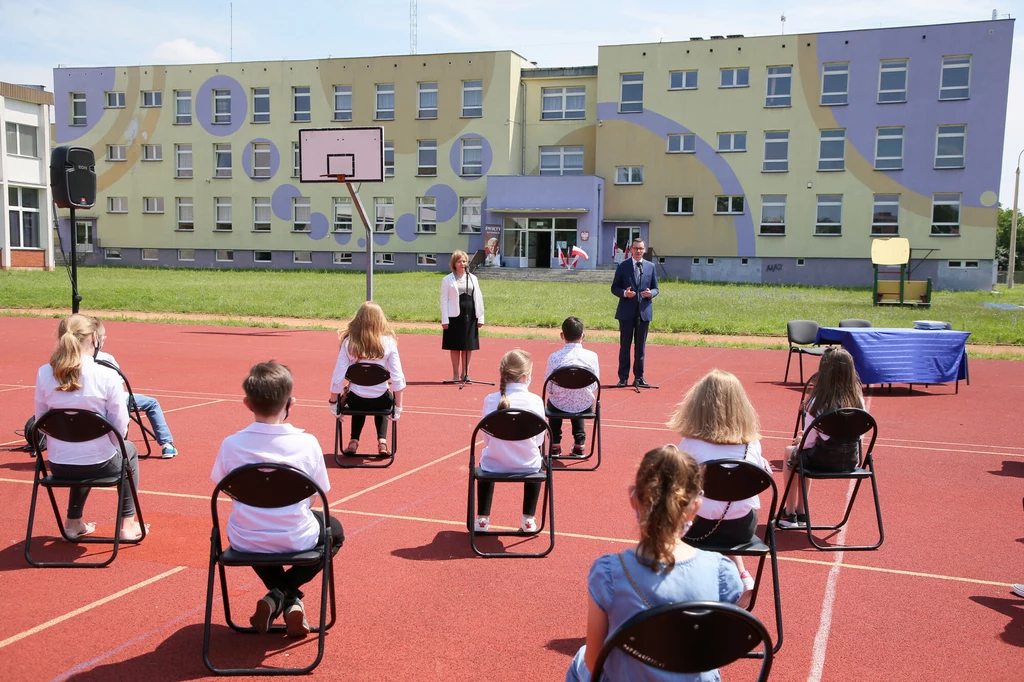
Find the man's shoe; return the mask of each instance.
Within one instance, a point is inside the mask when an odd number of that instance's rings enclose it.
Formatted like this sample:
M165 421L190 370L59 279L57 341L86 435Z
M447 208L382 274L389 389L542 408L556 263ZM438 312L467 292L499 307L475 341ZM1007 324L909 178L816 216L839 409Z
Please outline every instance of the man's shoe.
M649 388L651 386L642 376L634 381L634 386Z
M614 386L617 388L623 388L628 386L628 384L626 380L621 380Z

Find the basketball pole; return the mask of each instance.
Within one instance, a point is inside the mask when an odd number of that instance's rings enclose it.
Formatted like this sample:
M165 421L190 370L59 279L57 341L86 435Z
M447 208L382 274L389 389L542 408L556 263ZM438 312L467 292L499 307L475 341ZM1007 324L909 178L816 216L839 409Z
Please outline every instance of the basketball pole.
M343 183L347 188L361 220L362 220L366 234L366 301L373 301L373 233L370 224L367 219L364 208L357 194L352 185L343 174L333 175L338 183ZM320 177L328 177L330 176L324 175Z

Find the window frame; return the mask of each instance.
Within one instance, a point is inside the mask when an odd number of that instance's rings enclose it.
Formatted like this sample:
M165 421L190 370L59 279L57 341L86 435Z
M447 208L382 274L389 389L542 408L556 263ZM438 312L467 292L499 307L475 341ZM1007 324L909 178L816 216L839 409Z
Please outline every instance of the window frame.
M333 91L334 97L334 108L333 121L353 121L353 89L351 85L334 85ZM348 108L339 107L339 97L348 97Z
M106 91L104 94L105 109L122 109L126 108L126 93L123 91Z
M128 207L128 197L116 196L107 196L108 202L107 214L126 214L129 212Z
M195 262L195 249L177 249L177 260L180 262ZM187 252L191 252L191 257L186 257Z
M215 252L215 262L233 262L234 250L232 249L216 249Z
M770 131L766 130L764 133L763 146L762 173L780 173L789 172L789 130L776 130ZM768 159L769 145L773 146L785 146L785 159ZM778 137L770 138L769 135L782 135L785 137ZM780 167L769 167L769 164L775 164Z
M266 124L271 123L271 100L269 87L255 87L251 89L252 95L252 114L251 123L256 124ZM259 111L258 102L265 102L266 111Z
M475 137L470 138L460 138L460 176L465 177L482 177L483 173L483 138ZM475 163L467 164L466 157L466 152L475 149L479 149L480 155L480 160L479 164ZM467 172L467 168L469 170L478 169L477 172Z
M616 166L615 185L642 185L644 182L644 166ZM620 171L626 171L626 179L622 181Z
M843 194L820 194L816 196L816 215L814 236L829 237L842 237L843 215ZM839 206L839 221L835 223L827 221L822 221L822 217L820 211L822 207L831 207L834 206ZM830 200L838 197L838 201ZM834 225L836 231L832 231Z
M164 197L149 196L151 197L143 197L143 207L142 214L164 214Z
M628 73L620 73L619 86L618 114L630 114L643 113L644 85L644 72L630 72ZM625 99L625 89L628 87L636 87L639 87L640 99Z
M266 250L253 250L253 260L254 264L267 264L272 263L273 257L273 252ZM264 258L259 257L263 254L267 256Z
M163 162L162 151L162 144L143 144L142 149L141 162Z
M375 101L374 120L386 121L391 120L395 120L395 99L396 89L394 83L375 83ZM391 95L391 109L381 107L382 97L386 97Z
M875 156L873 165L874 170L881 171L892 171L903 170L904 166L905 136L905 126L880 126L876 128L875 151ZM883 140L900 140L900 157L888 156L879 156L880 145ZM880 164L892 162L898 158L898 164L888 167ZM883 131L894 131L899 129L899 135L889 134L883 134Z
M696 154L696 133L671 133L666 135L667 146L666 153L671 154ZM672 146L673 140L678 138L679 142L679 149L673 151ZM687 150L687 142L690 142L690 148Z
M821 79L821 90L819 104L821 106L844 106L849 104L850 63L848 62L826 62L822 63ZM845 85L842 91L826 91L826 80L830 77L834 78L842 75L845 79ZM830 101L826 102L826 97L841 97L841 101ZM834 68L830 72L829 67ZM842 67L840 69L834 67Z
M252 155L251 164L253 178L271 178L272 160L271 144L268 142L253 142L251 151ZM258 163L260 156L265 156L265 166Z
M338 265L353 264L353 256L352 252L333 252L332 257L332 265Z
M384 266L395 265L394 253L388 252L380 252L374 251L374 265Z
M272 222L273 218L272 205L272 197L252 197L253 217L253 225L252 232L263 233L268 233L272 231ZM261 209L265 210L266 220L260 220L260 215Z
M182 232L194 232L194 228L195 224L194 219L194 197L176 197L176 225L175 230ZM183 209L188 209L188 212L191 213L190 220L183 220Z
M300 148L299 143L292 141L292 173L291 177L296 178L300 177Z
M570 120L581 120L586 118L586 86L562 86L562 87L541 88L541 113L540 120L545 121ZM582 108L568 108L570 97L582 97L583 103ZM558 99L558 109L545 109L546 101Z
M483 118L483 79L470 79L462 81L462 103L461 118ZM474 92L480 92L480 101L479 105L473 104L467 104L467 95Z
M669 83L668 90L673 91L694 90L698 89L698 69L689 69L685 70L669 70ZM680 74L680 86L674 86L673 83L674 76L678 74ZM693 84L689 86L688 82L690 74L693 74Z
M907 102L909 85L909 58L896 58L892 59L884 59L880 60L877 95L877 104L895 104ZM882 85L883 76L887 71L892 72L903 71L903 86L902 90L895 90L891 89L883 90ZM902 92L902 99L883 99L883 95L887 93L899 93ZM886 68L887 65L894 65L902 63L902 68Z
M937 170L963 170L966 166L966 142L967 124L939 124L936 128L936 134L934 163L933 168ZM959 155L939 154L939 150L941 139L949 139L960 138L961 153ZM959 159L959 165L940 165L940 159ZM958 128L962 129L959 133L943 132L943 128Z
M187 90L174 90L175 112L174 125L192 125L192 109L191 88ZM182 113L181 103L187 102L187 112Z
M890 237L899 235L899 230L901 207L901 194L874 193L873 197L870 232L870 236L875 237ZM879 221L876 217L880 214L878 209L885 206L895 206L895 222L885 221ZM884 200L895 196L895 201L891 200Z
M233 164L231 143L214 143L214 168L213 179L230 179L232 176L232 168ZM227 164L224 165L225 159Z
M430 253L417 253L417 260L416 265L422 267L429 267L433 266L436 267L437 263L436 254Z
M291 203L292 233L303 233L307 234L311 232L312 212L312 202L310 197L297 196L292 198ZM308 211L308 219L304 221L299 220L299 211L304 208Z
M155 261L159 260L159 248L141 248L140 251L140 259L143 261ZM150 256L147 256L147 252L149 252Z
M45 200L45 190L37 188L9 185L7 189L7 197L3 197L7 203L8 217L12 218L9 229L10 247L13 250L19 249L32 250L43 248L43 235L44 227L41 223L42 214L40 208L40 202ZM35 199L35 206L25 206L25 192L32 192ZM15 194L17 204L10 201L12 190ZM26 214L34 216L34 220L26 221ZM17 231L18 243L14 244L15 230ZM17 225L14 224L13 215L18 215ZM41 200L40 193L44 194Z
M759 225L758 236L782 237L786 237L787 213L787 195L784 194L780 195L772 194L770 195L761 195L761 213ZM765 212L767 208L774 208L781 207L781 221L766 218Z
M938 101L954 101L970 99L970 92L973 61L971 54L962 54L958 55L944 55L941 60L940 75L939 92ZM967 79L967 86L951 86L943 85L947 69L954 70L964 69L964 65L960 63L947 64L947 60L961 60L966 59ZM947 90L959 91L962 90L967 91L961 96L943 96L943 92Z
M386 140L383 142L384 158L384 178L395 178L395 148L393 140Z
M584 176L584 164L585 146L581 145L553 145L539 147L538 166L538 174L549 176ZM571 157L580 156L580 167L567 167L566 157ZM545 158L558 158L558 167L544 167L543 162Z
M127 145L109 145L108 143L107 148L106 161L111 162L126 162L126 155Z
M786 108L792 106L793 65L778 65L767 67L765 108ZM788 82L788 93L784 94L773 93L773 88L778 89L783 81Z
M460 197L460 234L481 234L483 226L483 212L482 205L483 201L482 197ZM475 217L476 227L474 230L471 222L467 222L467 208L472 208L474 205L476 208ZM467 204L468 201L477 202L474 204ZM474 215L471 211L470 216Z
M87 102L86 93L82 92L69 92L70 101L69 112L70 126L85 126L88 124L87 111Z
M433 140L417 140L417 177L436 177L438 173L438 150L437 139ZM433 164L424 163L424 153L428 158L425 160L429 161L429 156L433 152Z
M837 128L835 129L819 129L819 142L817 172L840 172L845 171L846 132L846 128ZM842 157L823 156L823 145L833 143L839 140L839 136L833 135L827 137L826 133L842 132ZM830 168L825 165L830 164L840 164L840 167Z
M231 95L231 90L222 88L212 88L212 103L213 111L211 121L213 125L230 125L232 116ZM218 112L218 104L226 102L225 110Z
M430 82L419 82L417 85L417 119L424 120L434 120L438 118L439 110L439 88L437 80ZM432 93L434 96L434 107L424 107L424 95L428 95Z
M214 197L214 232L233 232L233 227L232 202L232 197ZM222 219L222 209L226 209L227 220Z
M672 216L694 216L694 196L690 195L670 195L665 197L665 207L664 214ZM689 200L689 210L684 210L684 201ZM675 200L677 210L671 210L671 203Z
M736 131L734 132L720 132L716 134L717 144L716 152L720 153L738 153L747 151L746 145L747 131ZM722 148L723 136L727 136L730 143L729 148ZM736 136L742 136L741 141L742 147L736 147L737 141L741 139Z
M374 224L373 229L374 233L387 234L395 232L395 206L394 197L374 197ZM390 212L386 207L390 206ZM390 213L390 218L387 214Z
M149 91L141 91L141 95L140 108L162 108L162 91L156 90L151 90ZM150 101L147 105L147 95Z
M175 164L176 162L175 175L175 179L192 179L194 176L194 166L193 143L175 143ZM189 165L187 167L182 165L183 158L187 157Z
M962 193L952 193L938 192L932 194L932 201L931 222L929 236L934 237L959 237L962 220ZM951 206L956 205L957 219L955 223L949 222L938 222L935 218L935 211L937 206ZM936 231L936 227L948 226L950 231ZM955 203L948 197L956 197ZM940 201L939 197L946 197Z
M423 196L416 198L416 223L415 234L437 234L437 201L436 197ZM431 210L431 208L434 212L434 221L425 220L424 212Z
M351 198L347 197L333 197L332 206L333 214L331 226L332 233L352 233L354 225L354 206ZM347 223L347 228L344 227L346 220L339 220L339 215L338 208L341 206L348 206Z
M104 260L121 260L121 249L113 247L104 248Z
M311 265L313 261L311 250L298 250L292 252L293 260L292 259L293 264Z
M39 130L38 126L33 126L28 124L6 121L5 132L8 138L7 155L25 158L41 158L39 154L39 140L38 136ZM22 147L23 137L31 137L33 149L31 154L22 153ZM12 131L16 149L12 151L10 141L12 138ZM23 132L23 129L30 129L34 132Z
M312 99L310 86L292 86L292 123L310 123L312 119ZM300 109L303 99L306 107L305 109Z
M750 67L722 67L720 70L719 89L747 88L751 86L749 77ZM746 72L746 83L738 84L738 77L741 72ZM724 84L724 78L726 72L731 72L731 84Z
M746 210L746 206L745 195L715 195L715 208L714 215L743 215ZM721 199L727 199L727 210L720 210ZM739 203L739 210L737 210L737 199Z

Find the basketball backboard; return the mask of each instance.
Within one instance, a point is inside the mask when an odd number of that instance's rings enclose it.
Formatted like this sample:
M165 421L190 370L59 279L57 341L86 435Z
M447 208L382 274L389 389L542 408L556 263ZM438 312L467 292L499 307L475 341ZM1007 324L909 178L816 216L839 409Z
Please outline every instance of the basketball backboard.
M349 127L345 128L305 129L299 130L299 147L300 183L324 183L337 182L337 175L344 175L347 182L384 182L384 151L382 127Z

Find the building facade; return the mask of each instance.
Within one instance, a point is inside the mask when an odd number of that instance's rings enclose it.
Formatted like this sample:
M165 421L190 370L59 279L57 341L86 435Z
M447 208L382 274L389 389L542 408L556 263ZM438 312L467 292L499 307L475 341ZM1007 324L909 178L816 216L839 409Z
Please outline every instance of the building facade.
M384 127L386 181L362 184L358 192L372 225L376 267L445 270L452 250L488 250L488 261L506 267L555 267L576 246L589 255L577 267L612 265L635 235L646 239L665 276L694 280L849 285L871 284L870 243L876 237L902 236L910 239L915 280L931 277L937 289L981 288L991 286L1013 21L995 21L770 37L715 36L707 40L600 47L597 67L537 68L512 51L204 65L55 69L56 144L85 144L96 151L99 194L95 210L85 216L93 263L195 267L362 268L366 245L364 227L342 186L298 183L297 139L301 128L376 125Z

